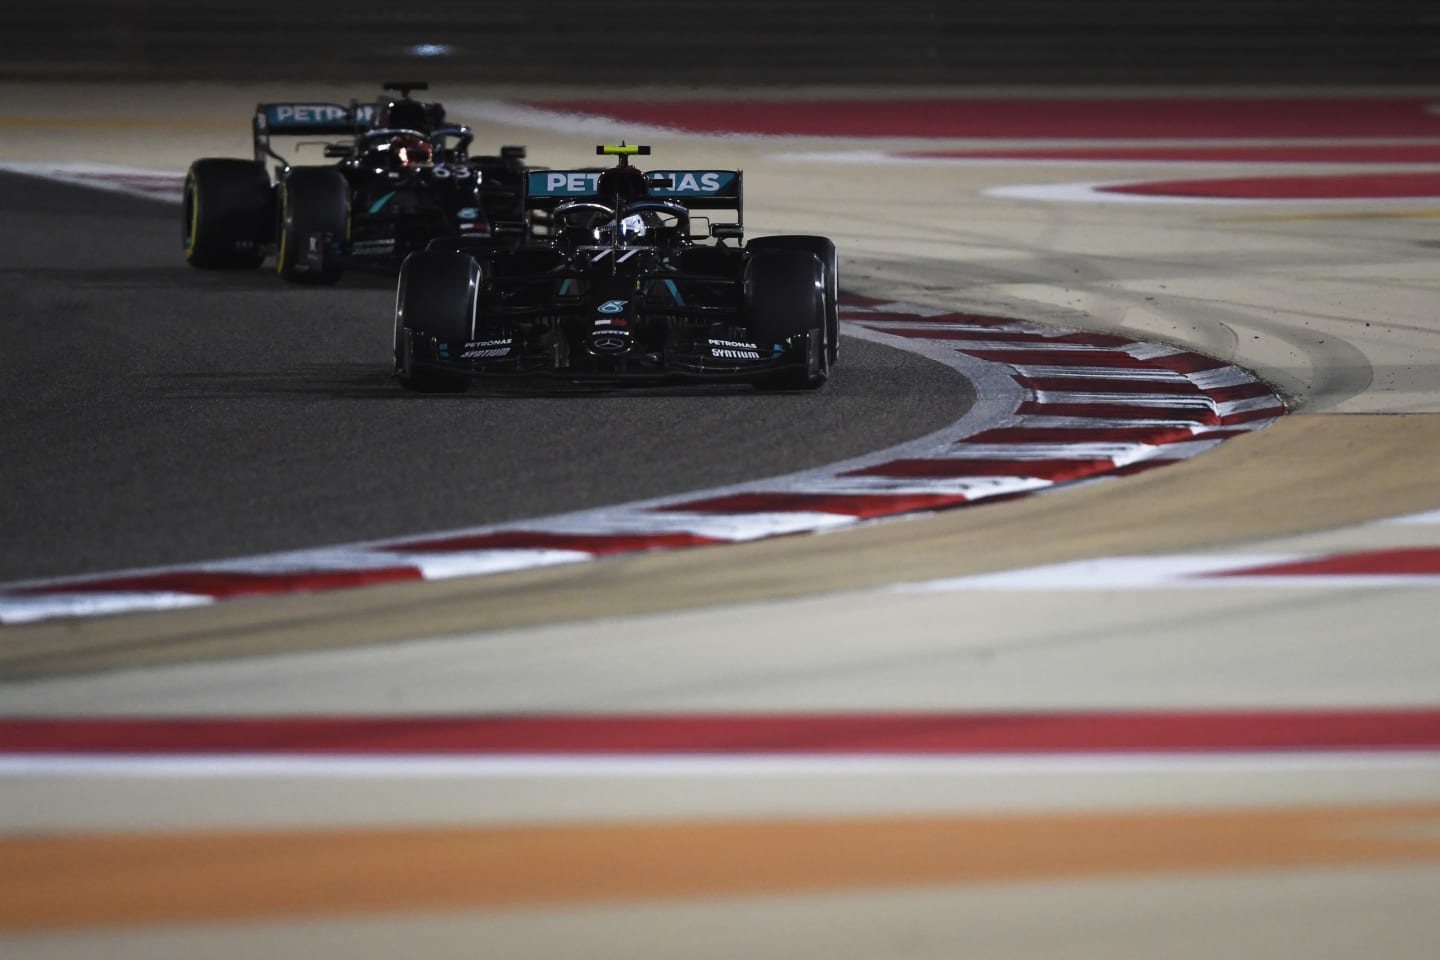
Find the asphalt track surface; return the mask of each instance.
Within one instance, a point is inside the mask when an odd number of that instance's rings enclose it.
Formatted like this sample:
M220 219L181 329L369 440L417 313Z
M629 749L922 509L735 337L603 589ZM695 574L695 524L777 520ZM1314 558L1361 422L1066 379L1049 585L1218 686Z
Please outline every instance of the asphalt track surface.
M1050 200L992 192L1093 181L1177 179L1171 165L887 164L785 159L784 154L876 148L862 141L689 143L673 137L666 153L745 166L755 228L804 228L837 237L856 292L1157 338L1243 364L1286 392L1294 414L1191 460L1126 479L837 533L650 555L496 577L229 603L206 609L6 627L0 644L34 679L1 687L8 736L48 731L47 719L90 718L111 751L143 743L118 716L157 724L169 752L22 758L0 782L0 944L22 956L473 956L478 942L490 956L889 957L1434 957L1439 805L1435 636L1440 495L1434 198L1245 207ZM1210 559L1324 555L1418 559L1419 574L1147 585L1106 573L1115 562L1148 572L1180 555ZM45 120L6 148L14 160L63 155L134 163L157 128L218 143L217 103L241 117L247 94L212 90L182 117L140 112L133 132L111 125L102 151ZM336 723L328 753L246 758L248 721L285 744L311 721ZM1009 736L1007 753L915 754L918 745L945 730ZM494 722L525 752L446 755L461 730ZM759 729L738 751L673 752L698 721L701 731ZM566 753L615 724L650 745L622 755ZM1096 560L1079 581L1006 579L1013 570ZM1356 733L1360 716L1379 718L1375 738L1306 739L1317 726ZM539 128L530 142L558 157L580 133ZM106 92L89 90L71 112L100 130ZM1096 725L1118 734L1132 751L1097 752ZM1207 178L1273 174L1259 167L1185 170ZM908 734L878 747L872 738L898 718ZM426 717L443 733L417 756ZM1005 143L946 142L952 150L1004 149ZM1427 511L1431 519L1391 525L1376 520ZM1160 729L1185 735L1152 754ZM890 151L935 147L900 139Z
M200 272L186 267L178 254L178 209L175 205L0 173L0 296L26 324L10 326L0 366L7 388L2 430L8 454L0 461L0 581L206 560L501 522L700 489L818 466L928 433L960 417L974 395L967 381L930 360L861 341L847 341L843 371L819 393L764 394L744 385L608 391L474 391L458 397L408 395L389 374L395 285L387 275L352 274L334 289L309 289L283 284L272 270Z

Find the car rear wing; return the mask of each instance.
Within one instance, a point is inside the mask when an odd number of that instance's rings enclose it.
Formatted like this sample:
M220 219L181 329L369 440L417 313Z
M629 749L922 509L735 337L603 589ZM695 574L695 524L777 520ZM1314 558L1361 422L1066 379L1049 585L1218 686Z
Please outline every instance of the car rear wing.
M268 156L287 164L284 158L275 153L270 144L271 136L354 136L370 127L374 119L375 105L352 101L348 106L331 103L258 103L252 123L255 159L263 164Z
M651 199L675 200L691 211L712 210L732 210L735 217L734 223L711 223L711 235L739 237L743 232L743 172L736 170L654 170L645 172ZM597 192L599 178L606 168L585 168L569 170L531 170L526 173L526 211L549 211L566 200L587 199L606 202Z

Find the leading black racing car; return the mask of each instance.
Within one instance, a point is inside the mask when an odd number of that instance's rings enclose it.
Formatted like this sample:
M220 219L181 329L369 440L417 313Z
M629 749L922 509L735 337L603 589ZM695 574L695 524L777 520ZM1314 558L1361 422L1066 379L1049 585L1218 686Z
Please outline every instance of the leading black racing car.
M503 250L457 238L438 239L405 260L398 279L394 353L395 373L404 385L422 391L460 391L475 379L549 378L589 384L660 383L687 380L748 382L763 388L815 389L825 384L838 354L836 246L826 237L789 235L743 239L742 173L734 170L641 171L629 164L630 156L649 154L648 146L597 146L597 153L618 157L613 169L533 170L526 175L526 243ZM712 221L717 211L727 211L734 220Z

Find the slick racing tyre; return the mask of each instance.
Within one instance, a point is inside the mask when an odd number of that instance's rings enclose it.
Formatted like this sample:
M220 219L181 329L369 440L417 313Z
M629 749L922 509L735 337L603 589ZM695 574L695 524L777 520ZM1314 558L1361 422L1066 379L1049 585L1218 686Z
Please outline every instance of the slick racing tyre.
M205 269L255 269L263 262L273 220L271 183L263 164L235 158L207 158L194 161L187 172L183 195L182 241L185 259L193 267Z
M817 389L829 378L829 358L823 264L811 252L795 249L760 249L750 256L744 271L744 297L746 324L751 338L758 344L778 343L797 334L815 333L819 339L812 340L807 365L766 375L755 382L762 389Z
M277 271L288 282L308 284L333 284L340 279L344 269L338 257L342 246L348 240L350 195L348 183L339 171L326 168L295 168L280 183Z
M416 338L432 338L451 343L473 339L476 298L482 282L481 268L474 258L463 252L425 251L412 254L404 261L398 279L394 336L395 375L406 388L422 392L462 392L468 384L467 376L415 365Z
M828 237L799 235L778 235L754 238L747 242L746 249L751 251L775 249L804 250L813 254L820 260L825 272L825 282L828 364L833 367L838 357L839 338L838 327L838 259L835 244Z

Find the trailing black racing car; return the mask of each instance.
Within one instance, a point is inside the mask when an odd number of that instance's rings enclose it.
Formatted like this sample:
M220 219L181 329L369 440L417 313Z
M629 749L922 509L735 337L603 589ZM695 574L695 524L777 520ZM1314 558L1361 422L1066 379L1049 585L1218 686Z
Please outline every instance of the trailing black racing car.
M456 238L438 239L405 260L398 278L394 351L395 372L404 385L422 391L460 391L472 380L547 377L582 383L650 383L686 380L749 382L763 388L813 389L825 384L837 355L836 250L830 239L818 236L770 236L743 241L742 173L730 170L641 171L629 163L631 156L650 154L647 146L599 146L596 153L618 157L609 169L532 170L526 174L526 243L506 249Z
M254 158L203 158L191 163L184 185L183 238L185 259L198 268L256 268L273 253L280 276L297 283L327 284L336 282L347 267L396 271L406 255L443 236L493 242L517 242L523 232L524 146L506 146L496 156L470 156L473 132L464 125L447 124L443 104L412 99L409 93L428 86L417 81L383 84L400 95L371 104L259 103L252 123ZM330 164L294 166L272 146L272 137L317 137L340 137L319 144ZM266 168L275 160L274 182Z

